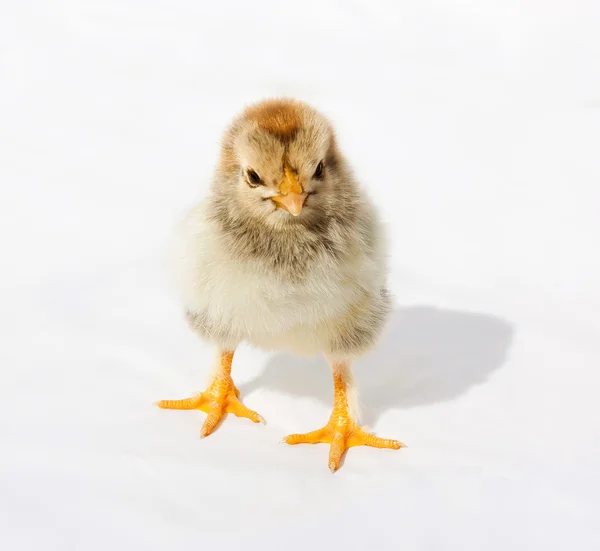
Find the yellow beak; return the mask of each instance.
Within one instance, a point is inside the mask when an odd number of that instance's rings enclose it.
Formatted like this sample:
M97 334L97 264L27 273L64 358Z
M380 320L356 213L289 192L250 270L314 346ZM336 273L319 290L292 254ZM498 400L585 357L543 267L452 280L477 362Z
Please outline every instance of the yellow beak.
M296 174L292 170L286 162L284 167L285 175L283 180L279 187L280 195L272 197L272 200L279 206L285 209L293 215L296 216L300 214L307 196L303 191L302 187L298 181Z

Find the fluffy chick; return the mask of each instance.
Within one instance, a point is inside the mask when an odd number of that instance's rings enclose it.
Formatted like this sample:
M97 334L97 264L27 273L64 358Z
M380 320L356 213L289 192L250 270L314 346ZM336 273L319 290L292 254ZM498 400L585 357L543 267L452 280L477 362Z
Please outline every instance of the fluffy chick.
M374 208L357 183L337 145L333 128L324 116L304 102L284 99L264 101L247 107L225 131L219 163L208 196L191 209L177 231L176 272L189 326L203 338L214 344L218 352L215 373L208 389L195 398L160 401L158 406L170 409L200 409L208 413L200 435L209 435L227 411L260 423L262 417L242 404L230 373L234 352L243 341L260 348L284 350L303 355L324 354L332 367L334 382L334 409L327 425L311 433L290 435L283 440L289 444L330 442L329 468L337 471L346 448L358 445L398 449L402 443L376 437L358 427L356 392L351 369L352 362L375 345L390 312L390 300L386 287L386 242Z

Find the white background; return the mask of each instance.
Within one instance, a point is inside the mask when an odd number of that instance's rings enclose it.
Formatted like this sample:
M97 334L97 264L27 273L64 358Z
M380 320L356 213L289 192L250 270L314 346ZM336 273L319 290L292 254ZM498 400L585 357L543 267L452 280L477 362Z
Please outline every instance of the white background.
M599 549L600 437L600 11L595 2L475 1L194 2L157 0L20 2L0 1L0 549L64 550L197 548L422 550ZM393 242L391 284L398 306L382 345L356 366L366 421L378 435L403 440L409 448L394 452L355 447L335 476L327 468L327 446L288 447L277 443L286 433L316 429L326 421L331 407L331 378L325 362L242 348L233 372L246 404L267 418L267 427L230 417L213 436L200 441L201 412L165 412L153 407L154 400L187 396L202 389L213 352L185 326L176 296L164 276L163 249L173 223L207 189L224 127L245 104L272 95L292 95L319 107L336 125L341 146L387 222Z

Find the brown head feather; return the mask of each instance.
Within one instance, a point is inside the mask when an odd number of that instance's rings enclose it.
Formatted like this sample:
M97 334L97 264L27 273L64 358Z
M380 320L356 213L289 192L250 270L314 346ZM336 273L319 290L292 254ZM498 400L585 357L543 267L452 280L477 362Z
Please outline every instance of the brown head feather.
M244 115L246 119L256 122L259 127L272 134L282 141L287 142L292 141L303 123L303 118L301 110L297 104L291 100L277 99L262 102L256 105L251 106L245 111Z

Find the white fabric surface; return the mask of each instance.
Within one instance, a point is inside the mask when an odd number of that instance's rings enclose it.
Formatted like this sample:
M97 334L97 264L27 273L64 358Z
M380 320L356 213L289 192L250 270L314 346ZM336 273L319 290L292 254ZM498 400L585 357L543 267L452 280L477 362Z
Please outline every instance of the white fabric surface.
M600 193L600 11L593 2L390 2L204 2L155 0L24 2L0 2L0 294L0 548L8 550L162 549L166 548L430 550L599 549L600 438L600 256L598 252ZM242 348L233 372L246 404L267 418L265 428L231 416L212 437L199 440L202 412L166 412L153 407L154 400L187 396L202 389L213 353L188 330L163 270L162 249L174 221L206 190L224 126L247 102L282 93L298 96L323 110L335 123L343 149L388 222L393 244L391 285L398 306L383 344L355 367L366 421L378 435L403 440L409 447L398 452L353 448L335 476L327 468L327 446L288 447L277 443L284 434L318 428L330 415L332 386L326 363Z

